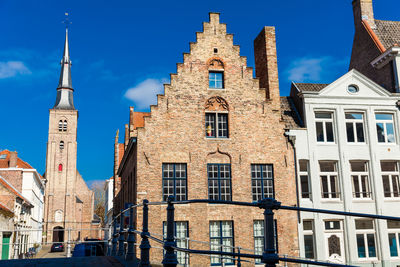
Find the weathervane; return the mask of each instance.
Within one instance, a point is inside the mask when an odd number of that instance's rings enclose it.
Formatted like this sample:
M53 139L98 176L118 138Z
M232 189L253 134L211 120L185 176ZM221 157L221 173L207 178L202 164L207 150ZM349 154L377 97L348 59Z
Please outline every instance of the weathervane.
M72 24L72 22L70 22L68 15L69 17L69 13L67 12L65 12L65 18L62 22L64 25L65 23L67 30L70 24Z

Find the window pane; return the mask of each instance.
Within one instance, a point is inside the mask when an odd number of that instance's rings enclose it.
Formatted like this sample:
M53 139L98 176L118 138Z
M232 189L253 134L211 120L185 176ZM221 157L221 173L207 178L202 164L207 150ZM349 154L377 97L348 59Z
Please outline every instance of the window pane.
M301 175L300 178L301 182L301 186L302 198L309 198L310 194L309 194L310 192L309 191L308 176L304 175Z
M390 255L392 257L397 257L398 255L397 245L397 241L396 234L392 233L391 233L387 236L389 237L389 241Z
M400 221L396 221L388 220L387 223L387 227L390 229L400 229Z
M389 143L394 143L395 141L394 133L393 124L391 123L386 123L387 138Z
M326 128L327 142L333 142L334 140L333 130L333 126L332 122L326 122Z
M393 115L391 114L376 114L375 116L376 120L391 120L393 119Z
M315 118L328 119L332 118L332 114L328 112L315 112Z
M228 114L218 114L218 137L228 138Z
M305 257L308 258L313 259L314 257L314 248L313 235L304 235L304 241Z
M378 142L385 142L384 129L383 123L378 123L376 124L377 130Z
M384 194L385 197L391 197L391 191L390 187L389 176L385 175L383 175L382 178L383 180Z
M362 120L363 118L363 114L359 113L346 113L345 116L346 119L358 119Z
M356 123L356 128L357 138L357 142L365 142L363 127L363 123Z
M313 230L313 226L312 221L303 221L303 230Z
M346 123L347 139L348 142L353 142L355 141L354 134L353 123Z
M392 175L392 183L393 193L393 197L399 197L399 180L397 175Z
M397 162L389 161L381 161L381 170L384 171L397 171Z
M320 142L324 142L324 136L323 127L323 123L321 122L316 122L316 129L317 141Z
M368 251L369 257L376 257L375 241L374 234L367 234Z
M373 226L373 221L371 220L355 220L355 225L357 230L368 229L374 229Z
M327 176L321 176L322 190L322 197L325 198L329 198L328 181Z
M334 198L339 198L339 192L337 183L336 176L330 176L331 194L332 192L331 197Z
M304 160L300 160L299 163L301 173L302 172L307 172L308 170L308 161Z
M216 121L216 114L214 113L206 113L205 118L205 123L206 137L216 137L215 128L216 124L215 119Z
M352 176L353 180L354 193L354 197L359 198L360 198L360 188L358 176Z
M360 258L366 258L366 253L364 239L364 235L362 234L357 234L356 236L357 240L358 256Z
M336 171L335 164L336 166L335 162L331 161L320 161L319 163L320 167L320 171L323 172L334 172Z
M351 171L356 172L365 172L366 170L366 162L360 161L351 161L350 163L351 167Z

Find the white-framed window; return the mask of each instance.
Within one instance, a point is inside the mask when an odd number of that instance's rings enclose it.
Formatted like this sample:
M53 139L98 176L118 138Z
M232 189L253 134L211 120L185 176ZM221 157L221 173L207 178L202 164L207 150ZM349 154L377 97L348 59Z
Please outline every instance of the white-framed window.
M315 257L315 250L314 231L314 224L313 220L303 220L303 228L304 248L304 256L305 258L314 259Z
M375 116L377 132L378 143L395 143L395 136L394 123L393 114L387 113L376 113Z
M228 113L212 113L208 112L206 113L205 114L205 121L206 137L209 138L228 138L229 136Z
M400 245L399 247L400 241L400 222L398 221L393 221L389 220L387 221L388 235L389 243L390 257L397 258L400 256Z
M396 161L381 161L381 168L382 178L384 193L384 197L387 198L399 198L400 196L400 190L399 171L398 162Z
M224 87L224 72L222 71L209 71L209 88L216 89L223 89Z
M299 160L299 172L301 192L301 198L308 199L312 198L311 197L311 190L309 178L309 164L308 160Z
M188 240L189 236L188 225L188 221L175 221L174 224L174 236L176 240L176 243L177 247L182 248L188 249L189 247L189 242ZM178 251L176 252L177 256L178 264L188 266L189 262L189 254L185 252ZM163 236L165 240L167 237L167 222L163 221Z
M366 161L350 161L351 176L353 189L353 198L358 199L370 199L372 194L371 191L369 183L368 162Z
M338 177L337 166L337 162L335 161L321 161L319 162L320 170L321 188L322 198L325 199L340 199L340 190Z
M317 111L319 112L315 112L315 118L316 134L317 142L326 143L333 143L334 141L333 117L333 112L323 112Z
M347 142L352 143L365 143L364 125L363 114L361 113L346 112L345 114L346 128L347 138Z
M357 219L359 220L355 220L356 236L357 247L358 255L359 260L371 260L369 259L375 260L377 259L376 242L374 224L374 220Z

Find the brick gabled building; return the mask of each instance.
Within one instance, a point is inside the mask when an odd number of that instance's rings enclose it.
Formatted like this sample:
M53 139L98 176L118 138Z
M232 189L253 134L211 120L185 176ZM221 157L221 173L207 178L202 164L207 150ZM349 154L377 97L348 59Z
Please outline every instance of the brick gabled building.
M210 21L203 23L203 31L196 33L197 41L190 44L190 52L184 54L184 62L177 64L177 73L171 75L171 83L164 85L164 94L157 97L157 105L151 106L151 114L136 114L131 108L130 125L127 130L125 152L118 171L121 181L121 188L117 201L120 209L126 205L140 203L145 199L152 201L164 201L172 194L176 200L195 199L234 200L252 202L267 197L275 197L285 205L296 205L296 188L292 147L284 135L287 119L295 123L288 112L282 115L279 87L274 27L264 27L254 42L257 79L253 77L253 69L247 66L246 57L240 56L240 47L233 44L233 35L226 32L226 24L220 23L219 13L210 13ZM230 251L240 247L260 254L263 246L263 215L261 209L209 204L186 204L177 206L175 212L176 228L179 246L186 247L185 238L190 237L189 247L195 249L212 249ZM277 211L277 226L279 253L298 257L297 216L295 212ZM166 205L150 207L149 231L155 235L163 235L163 224L166 220ZM223 260L226 264L232 264L233 260L216 257L190 255L190 260L182 253L178 253L178 260L182 263L189 261L191 266L221 265ZM151 253L153 262L161 262L163 251L153 248ZM136 226L141 229L142 215L140 209L136 215ZM287 99L283 98L283 108L288 107ZM161 245L153 243L154 248Z
M391 92L399 92L400 57L399 53L400 49L400 21L377 20L374 16L373 5L373 0L353 0L353 7L355 31L349 70L356 69L386 89Z

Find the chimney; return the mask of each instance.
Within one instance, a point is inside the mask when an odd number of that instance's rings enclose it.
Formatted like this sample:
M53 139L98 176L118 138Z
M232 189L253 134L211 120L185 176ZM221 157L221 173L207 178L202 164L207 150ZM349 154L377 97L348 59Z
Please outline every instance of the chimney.
M280 110L280 104L279 81L278 74L277 57L276 42L275 31L275 27L264 27L254 41L255 69L256 67L256 77L259 78L260 83L260 87L266 89L266 99L269 100L273 110Z
M10 151L9 166L10 167L17 167L17 164L18 154L15 150L14 152Z
M125 149L126 149L129 142L129 137L130 139L129 132L129 128L128 124L125 124L125 137L124 141L125 145Z
M353 0L352 5L353 3L353 8L354 22L356 29L360 27L361 27L361 22L362 20L366 20L372 29L376 28L375 19L374 21L373 5L372 0Z
M130 107L129 120L129 130L130 136L134 129L134 107L132 106Z

